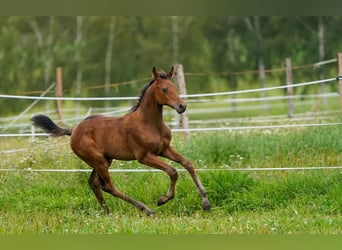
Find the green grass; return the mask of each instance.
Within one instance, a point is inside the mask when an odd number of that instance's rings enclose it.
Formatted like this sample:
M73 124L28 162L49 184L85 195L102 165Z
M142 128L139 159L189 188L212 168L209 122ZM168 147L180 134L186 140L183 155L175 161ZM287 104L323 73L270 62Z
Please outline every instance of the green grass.
M113 212L112 216L105 216L97 204L91 192L86 186L86 174L69 174L37 173L33 174L21 173L6 174L1 177L1 182L8 184L2 190L0 203L1 211L0 224L2 233L157 233L163 234L168 233L341 233L341 173L337 171L327 172L318 171L313 173L294 173L286 176L272 177L255 176L239 173L220 173L201 175L213 206L212 212L208 214L202 213L197 195L191 182L185 175L181 175L177 196L174 200L162 207L156 207L156 199L165 189L165 177L162 173L124 175L120 174L113 176L121 190L146 203L156 211L156 218L149 218L139 212L133 207L121 201L106 195L107 201Z
M111 173L112 179L120 190L155 210L156 214L155 218L149 218L129 204L105 194L105 198L113 214L107 217L100 208L87 183L89 173L57 173L35 172L0 172L0 234L35 233L80 234L85 233L162 234L195 234L199 233L232 234L296 234L301 233L320 234L340 234L342 221L341 211L342 205L342 179L341 170L256 171L236 172L226 170L237 168L334 166L341 166L342 158L342 125L329 127L233 132L214 132L192 134L189 141L179 140L180 135L175 134L174 146L193 162L197 169L217 169L217 171L199 172L200 177L207 190L208 196L212 204L212 211L208 214L202 211L199 197L190 176L184 172L180 172L175 199L160 207L156 206L158 197L166 192L169 180L166 174L161 172L145 173ZM29 139L1 139L0 150L22 147L26 145L28 151L1 155L0 168L21 169L90 169L73 154L68 144L68 138L42 139L30 144ZM123 162L115 161L111 168L148 168L135 162ZM170 163L180 168L176 163Z
M342 130L341 126L327 126L327 127L291 129L279 129L256 131L241 131L233 133L210 132L192 136L190 144L181 144L180 151L184 153L190 158L197 162L198 165L204 165L209 168L219 166L234 167L272 167L333 166L342 163L342 140L340 137Z

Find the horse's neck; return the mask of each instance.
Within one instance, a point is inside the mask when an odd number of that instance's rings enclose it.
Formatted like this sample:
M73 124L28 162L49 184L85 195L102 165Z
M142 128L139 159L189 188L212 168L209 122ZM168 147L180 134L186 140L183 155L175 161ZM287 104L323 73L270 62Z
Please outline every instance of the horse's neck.
M156 126L158 127L162 125L163 123L163 106L158 104L154 98L147 96L145 96L137 111L141 114L141 119L145 122L143 123L148 123L152 125L152 126Z

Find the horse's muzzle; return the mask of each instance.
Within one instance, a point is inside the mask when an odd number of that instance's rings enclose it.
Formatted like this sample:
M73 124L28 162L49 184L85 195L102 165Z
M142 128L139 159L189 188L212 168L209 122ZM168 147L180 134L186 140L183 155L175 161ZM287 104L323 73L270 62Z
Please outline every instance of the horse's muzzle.
M177 114L181 114L185 112L186 108L186 104L179 104L178 108L175 110L179 113Z

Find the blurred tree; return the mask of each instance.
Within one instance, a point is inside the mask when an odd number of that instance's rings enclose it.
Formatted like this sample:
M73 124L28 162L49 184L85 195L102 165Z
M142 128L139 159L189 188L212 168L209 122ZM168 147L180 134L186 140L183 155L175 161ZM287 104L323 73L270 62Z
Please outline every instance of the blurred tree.
M255 83L261 82L266 87L266 75L268 84L284 84L284 73L266 73L266 69L284 67L284 58L290 57L294 66L314 63L321 60L336 58L336 54L342 50L342 39L339 35L342 28L342 17L236 17L232 16L208 17L179 16L175 17L161 16L144 17L138 16L118 17L91 16L84 17L8 16L0 18L0 92L8 94L33 94L37 95L53 82L55 69L59 66L63 68L64 96L137 96L140 87L148 81L153 66L166 70L174 63L182 63L185 69L188 93L231 90L255 87ZM17 101L0 98L1 116L22 110L31 102L25 100ZM313 76L319 77L319 70L307 67L293 72L294 82L312 80ZM320 76L325 77L336 74L336 66L326 65ZM104 106L104 102L81 102L83 106ZM109 88L109 83L118 83L138 79L144 79L131 84L114 85ZM260 70L261 74L239 74L235 72ZM203 75L187 74L188 72L207 73ZM117 101L109 105L120 105Z
M108 41L106 53L105 62L105 80L104 78L105 86L105 96L109 98L110 89L109 87L111 83L112 62L113 54L113 46L115 35L116 20L115 17L110 17L109 20L108 37ZM110 106L110 102L106 102L105 105L108 108Z

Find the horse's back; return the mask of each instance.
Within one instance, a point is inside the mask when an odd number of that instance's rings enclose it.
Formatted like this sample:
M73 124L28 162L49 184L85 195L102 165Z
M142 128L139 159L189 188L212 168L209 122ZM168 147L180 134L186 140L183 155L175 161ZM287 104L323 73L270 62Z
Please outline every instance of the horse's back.
M106 158L125 159L132 159L133 155L129 147L127 135L127 131L125 129L124 117L108 117L101 115L93 115L86 118L74 128L71 138L71 146L74 152L81 158L86 157L92 153L101 155Z
M100 118L104 118L106 116L99 114L94 114L96 115L91 115L85 118L84 120L87 120Z

